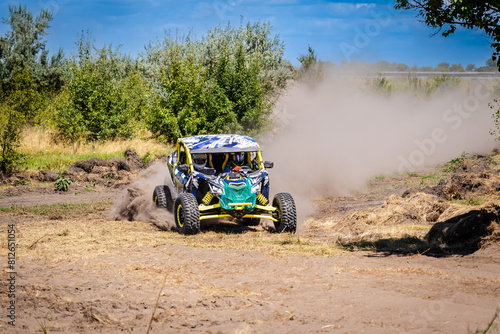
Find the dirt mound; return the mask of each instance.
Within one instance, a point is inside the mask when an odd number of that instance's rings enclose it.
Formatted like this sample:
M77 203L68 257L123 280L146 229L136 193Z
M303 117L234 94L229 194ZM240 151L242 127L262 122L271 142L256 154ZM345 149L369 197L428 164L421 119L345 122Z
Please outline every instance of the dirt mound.
M473 250L477 250L489 244L500 241L500 206L494 203L489 203L477 209L471 210L463 214L458 215L445 221L434 224L424 239L431 245L436 245L447 248L463 248Z
M424 188L413 188L406 191L403 195L404 197L417 192L422 192L434 195L446 200L469 200L479 197L485 197L489 199L500 199L500 177L497 166L498 162L489 156L476 156L471 160L465 160L458 162L454 165L454 172L449 179L442 180L435 186L428 186Z
M26 170L6 175L7 174L0 173L0 184L23 185L34 182L54 182L59 177L57 172L50 170L37 171L33 170Z
M144 168L144 163L142 159L140 157L135 151L131 149L127 149L124 154L127 161L131 168L135 169L139 169Z
M143 161L135 151L131 149L127 149L125 152L125 158L111 158L107 161L99 158L92 158L88 160L75 162L69 169L64 172L66 175L74 181L78 181L89 182L102 185L117 187L131 182L131 178L140 170L145 167Z
M74 182L78 181L101 185L109 187L118 187L125 184L129 184L133 178L138 172L146 167L144 163L137 153L131 149L125 151L125 158L111 158L108 160L97 158L92 158L87 160L74 162L68 169L63 172L65 176L69 178ZM24 185L33 182L55 182L59 177L58 173L53 170L44 170L40 171L28 170L18 171L7 174L0 173L0 184L15 185ZM167 159L163 156L151 161L149 165L153 164L155 160L161 159L163 162Z
M364 240L376 240L397 234L404 239L406 233L417 237L430 248L446 250L463 250L469 252L473 252L486 247L492 247L500 244L500 175L498 166L500 161L499 154L488 156L477 156L466 158L445 166L452 174L444 175L448 178L441 180L436 186L417 187L407 190L400 196L392 195L384 201L383 205L360 210L334 219L332 223L328 223L332 232L337 232L351 241ZM430 230L425 229L425 224L433 225Z
M78 161L72 164L69 170L80 170L80 169L86 172L87 173L91 173L95 167L111 167L112 165L108 161L98 158L91 158L91 159L83 161Z
M490 171L492 167L498 165L497 161L491 156L483 155L474 155L467 159L463 159L455 163L453 167L455 173L482 173ZM497 149L493 152L498 154Z
M341 232L352 241L361 238L373 240L383 236L383 231L392 226L397 230L409 225L418 225L433 224L430 231L420 237L432 248L445 250L458 249L473 251L500 241L500 230L499 226L500 216L500 204L490 202L480 207L448 202L436 195L420 192L419 193L409 194L403 197L392 195L380 207L364 209L338 219L331 226L332 232ZM409 231L412 227L404 229Z
M423 193L415 193L403 197L392 195L385 201L383 205L377 208L371 208L355 212L344 218L345 222L350 222L351 224L362 223L368 225L381 225L385 226L390 225L413 224L418 223L432 223L437 221L443 213L453 205L434 195Z

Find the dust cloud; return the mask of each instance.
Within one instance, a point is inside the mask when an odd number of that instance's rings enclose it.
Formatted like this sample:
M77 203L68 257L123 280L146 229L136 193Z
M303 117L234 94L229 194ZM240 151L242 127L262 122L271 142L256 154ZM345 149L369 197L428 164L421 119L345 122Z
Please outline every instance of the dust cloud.
M167 184L172 189L174 189L169 175L168 167L163 163L157 161L148 168L141 172L137 180L124 189L118 198L116 202L112 213L115 220L134 220L153 223L159 228L163 230L173 230L175 226L174 218L172 214L164 209L156 208L152 198L154 189L157 185Z
M272 134L260 139L264 158L275 162L275 168L271 170L271 191L276 192L285 191L291 193L296 200L299 213L308 214L312 208L312 199L318 196L346 195L353 191L362 191L370 179L378 175L390 175L407 171L422 171L427 167L446 162L466 152L470 154L486 153L495 148L494 137L488 133L493 126L492 111L487 104L494 99L490 81L470 80L451 90L437 92L429 97L411 91L406 93L394 93L389 96L377 93L366 86L364 79L349 78L329 75L321 84L314 86L299 82L290 87L280 98L274 112L277 128Z

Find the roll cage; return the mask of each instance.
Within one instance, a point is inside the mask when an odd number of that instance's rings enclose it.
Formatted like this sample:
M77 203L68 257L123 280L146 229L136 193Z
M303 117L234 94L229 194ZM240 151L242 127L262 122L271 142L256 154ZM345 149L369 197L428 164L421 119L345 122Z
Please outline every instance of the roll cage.
M171 170L171 174L175 175L175 169L178 169L187 173L192 173L195 171L191 153L204 153L208 155L207 167L214 169L214 175L222 173L226 167L228 162L230 153L245 153L245 163L249 165L254 171L257 170L266 168L266 167L262 158L262 152L258 146L248 148L240 147L214 148L198 148L192 149L182 140L185 138L179 138L174 151L171 156L172 158L172 162L169 166Z

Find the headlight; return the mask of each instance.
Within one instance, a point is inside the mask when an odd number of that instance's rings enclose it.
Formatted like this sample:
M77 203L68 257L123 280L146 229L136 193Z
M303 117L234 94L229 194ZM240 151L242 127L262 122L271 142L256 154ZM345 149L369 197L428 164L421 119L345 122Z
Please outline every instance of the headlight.
M251 189L253 193L257 194L261 192L262 179L262 175L257 176L259 177L255 177L251 179L252 187Z
M251 190L253 193L258 194L260 193L261 189L261 182L260 182L253 184Z

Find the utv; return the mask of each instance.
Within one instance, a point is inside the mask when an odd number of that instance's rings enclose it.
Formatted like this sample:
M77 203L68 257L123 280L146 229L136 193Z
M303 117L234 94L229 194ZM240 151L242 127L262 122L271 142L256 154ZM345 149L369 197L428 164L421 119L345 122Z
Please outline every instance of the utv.
M262 218L273 221L276 232L295 232L297 224L295 203L291 195L287 193L279 193L275 195L271 204L269 200L269 176L266 169L274 167L272 162L263 161L261 151L257 142L250 137L237 135L223 134L225 135L201 135L178 139L175 150L168 158L168 166L174 186L175 202L171 191L167 185L159 185L155 187L153 194L153 200L158 207L173 211L178 232L185 234L197 234L200 230L200 221L208 219L232 217L242 224L249 226L257 226Z

